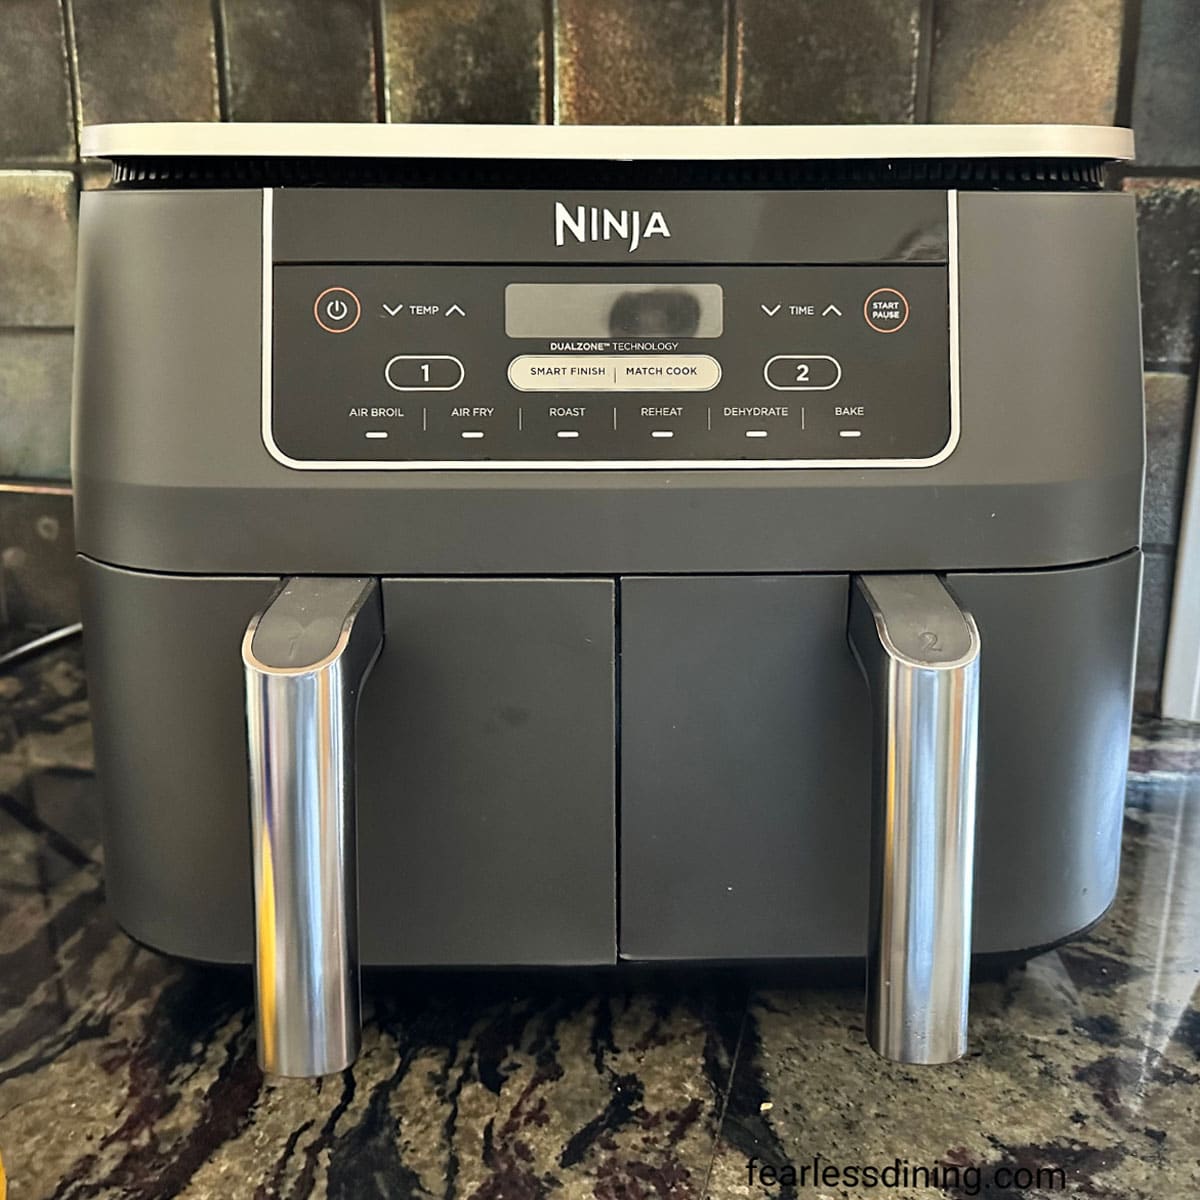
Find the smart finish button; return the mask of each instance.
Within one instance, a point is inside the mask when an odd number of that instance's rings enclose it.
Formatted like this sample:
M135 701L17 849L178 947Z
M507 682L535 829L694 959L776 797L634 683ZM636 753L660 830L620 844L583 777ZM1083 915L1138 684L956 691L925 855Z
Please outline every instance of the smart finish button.
M327 332L337 334L348 332L358 323L361 315L361 307L358 297L349 289L342 287L330 287L321 292L315 299L313 309L314 317L318 325Z
M898 332L907 322L909 315L909 305L905 296L896 289L884 287L877 289L868 295L864 303L863 311L866 322L876 332L888 334Z

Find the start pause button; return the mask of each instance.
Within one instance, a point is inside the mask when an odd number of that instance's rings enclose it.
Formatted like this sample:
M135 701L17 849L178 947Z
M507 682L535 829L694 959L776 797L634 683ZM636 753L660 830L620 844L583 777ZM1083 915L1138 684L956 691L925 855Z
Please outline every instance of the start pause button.
M892 288L885 287L877 289L868 295L864 303L864 317L868 325L878 333L894 333L901 329L907 322L909 315L909 306L906 297L899 291Z

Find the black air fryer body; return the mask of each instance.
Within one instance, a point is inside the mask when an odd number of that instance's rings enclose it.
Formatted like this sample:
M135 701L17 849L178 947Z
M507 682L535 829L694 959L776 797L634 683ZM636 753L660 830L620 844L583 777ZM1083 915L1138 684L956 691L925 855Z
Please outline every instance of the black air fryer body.
M1133 202L1096 185L1118 131L1006 131L989 130L743 131L442 131L282 131L97 129L90 149L117 162L115 187L83 196L74 467L98 766L105 786L108 898L126 930L151 946L193 959L248 963L255 951L243 637L286 578L378 580L383 649L361 692L357 731L358 923L363 962L393 965L557 965L649 961L861 958L868 948L872 742L870 699L846 636L854 579L865 574L934 576L978 626L978 779L973 951L1023 953L1073 935L1102 915L1116 887L1138 589L1143 430Z

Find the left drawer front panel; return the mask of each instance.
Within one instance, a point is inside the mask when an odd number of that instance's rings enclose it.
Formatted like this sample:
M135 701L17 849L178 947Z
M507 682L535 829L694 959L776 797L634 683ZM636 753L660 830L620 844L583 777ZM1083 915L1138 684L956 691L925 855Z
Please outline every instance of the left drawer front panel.
M614 725L614 585L610 579L386 579L383 583L385 649L362 692L357 734L360 937L363 962L386 965L534 965L611 963L616 957ZM267 603L279 581L272 577L179 577L124 570L82 560L89 683L105 809L108 892L115 916L132 936L168 953L203 960L247 963L252 952L249 816L241 641L250 618Z
M614 701L614 586L612 580L384 579L385 649L363 693L358 730L363 953L367 962L458 965L592 964L616 961Z

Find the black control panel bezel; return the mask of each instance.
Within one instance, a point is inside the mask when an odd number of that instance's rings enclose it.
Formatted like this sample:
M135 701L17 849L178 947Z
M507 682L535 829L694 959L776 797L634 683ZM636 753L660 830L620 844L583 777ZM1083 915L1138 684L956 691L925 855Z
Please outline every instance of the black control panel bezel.
M271 254L270 192L264 194L263 439L273 458L297 470L790 469L931 466L951 455L959 437L955 193L947 193L941 252L934 236L911 236L879 262L794 249L778 258L756 251L757 262L731 262L727 251L710 264L681 261L676 248L656 246L659 263L587 249L598 261L537 262L396 260L330 262ZM502 300L507 283L720 283L726 299L726 326L718 338L508 338ZM519 377L524 362L615 362L624 373L630 359L700 364L698 386L632 391L616 380L599 389L523 387ZM903 298L903 330L874 328L867 297ZM794 360L812 363L816 387L779 386ZM340 302L332 309L344 328L326 328L317 307L326 293ZM409 378L421 358L426 385ZM840 222L834 242L850 240Z

